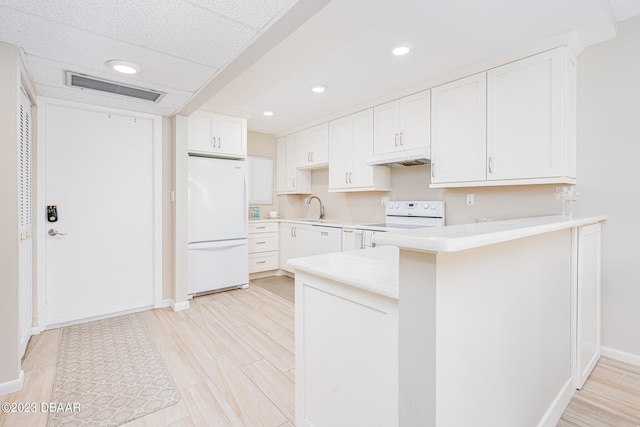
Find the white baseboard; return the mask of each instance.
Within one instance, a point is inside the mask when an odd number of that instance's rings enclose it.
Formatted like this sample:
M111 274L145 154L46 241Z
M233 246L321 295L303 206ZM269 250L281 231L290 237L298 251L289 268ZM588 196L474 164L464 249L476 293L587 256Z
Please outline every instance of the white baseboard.
M640 355L637 355L620 351L618 350L606 347L601 347L601 355L607 357L620 361L631 364L640 366Z
M2 383L0 383L0 396L6 395L12 393L20 391L22 389L24 381L24 371L20 370L18 379Z
M537 427L552 427L556 426L574 394L576 390L573 384L574 382L573 378L570 378L565 384L560 391L539 422Z
M189 301L184 301L177 303L175 301L171 300L171 306L175 313L176 312L188 309L190 308L190 304Z

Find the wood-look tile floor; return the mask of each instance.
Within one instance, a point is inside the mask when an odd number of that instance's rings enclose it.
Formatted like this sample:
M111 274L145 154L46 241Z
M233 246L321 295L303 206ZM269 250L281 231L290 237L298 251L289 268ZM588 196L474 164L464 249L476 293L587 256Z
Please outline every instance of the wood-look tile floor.
M182 394L182 400L177 404L128 423L126 427L165 426L283 426L294 427L294 308L292 303L257 286L246 289L203 296L191 300L191 309L175 313L170 308L146 311L142 314L157 347ZM602 358L582 390L577 391L557 426L640 426L640 367ZM20 392L0 397L0 402L47 402L51 400L61 329L54 329L32 337L24 359L25 383ZM9 414L0 412L0 426L47 426L47 413Z

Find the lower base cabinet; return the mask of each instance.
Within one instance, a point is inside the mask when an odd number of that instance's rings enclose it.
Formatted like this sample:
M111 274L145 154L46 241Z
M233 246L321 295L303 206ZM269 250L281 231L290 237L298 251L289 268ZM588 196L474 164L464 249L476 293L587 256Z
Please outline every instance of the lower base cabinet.
M398 309L397 300L366 292L300 271L296 275L296 300L295 304L296 332L296 360L296 427L324 426L341 427L361 426L374 427L396 426L398 422Z
M249 273L254 273L279 269L279 250L278 252L279 243L278 222L267 222L265 223L255 223L249 225L249 234L248 238L249 244Z

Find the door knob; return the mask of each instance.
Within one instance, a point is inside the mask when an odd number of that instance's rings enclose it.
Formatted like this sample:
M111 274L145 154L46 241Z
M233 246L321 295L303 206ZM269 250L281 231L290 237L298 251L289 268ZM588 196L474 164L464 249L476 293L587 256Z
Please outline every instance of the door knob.
M52 236L61 235L65 235L68 233L63 233L56 231L58 230L53 229L49 229L48 232L49 235Z

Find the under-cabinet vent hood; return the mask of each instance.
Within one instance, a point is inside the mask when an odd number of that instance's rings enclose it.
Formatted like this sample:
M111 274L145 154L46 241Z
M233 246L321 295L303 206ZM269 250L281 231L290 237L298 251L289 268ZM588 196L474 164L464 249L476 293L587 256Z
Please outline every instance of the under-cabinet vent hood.
M66 85L73 87L77 87L81 89L88 89L96 91L105 92L153 102L158 102L166 94L163 92L126 85L120 83L85 75L69 71L66 71Z
M367 162L368 165L373 166L379 165L392 167L411 166L429 164L431 163L431 151L430 147L424 147L422 148L412 149L390 153L388 153L372 156Z

